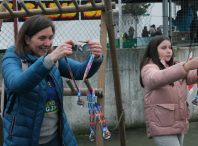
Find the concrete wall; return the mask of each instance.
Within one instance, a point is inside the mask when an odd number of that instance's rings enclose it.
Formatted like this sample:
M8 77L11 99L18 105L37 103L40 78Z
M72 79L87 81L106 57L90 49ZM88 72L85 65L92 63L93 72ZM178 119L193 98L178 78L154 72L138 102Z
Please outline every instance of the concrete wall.
M140 86L139 81L139 68L140 60L144 53L144 49L121 49L117 50L119 65L119 69L121 85L122 98L123 106L125 113L125 123L126 127L145 126L144 117L144 94L145 90ZM89 131L89 121L88 108L87 101L85 96L81 97L85 100L85 106L82 108L78 107L76 103L77 97L71 96L64 96L64 107L67 117L69 123L74 132L80 133L84 132ZM117 124L117 112L115 99L113 78L112 67L109 50L107 51L106 74L105 103L105 117L108 125L110 129L114 128ZM187 61L189 54L189 47L184 48L174 48L174 52L177 59L177 61ZM193 106L191 103L192 99L196 96L197 89L197 85L195 85L193 94L187 98L190 104L191 118L193 120L198 120L198 107ZM89 55L89 51L85 51L81 52L80 51L72 53L74 54L69 57L81 62L85 61L88 55ZM97 88L98 82L98 73L96 73L89 81L94 88ZM193 47L193 57L198 56L198 48ZM67 88L68 86L64 80L64 87ZM82 81L77 81L79 88ZM2 73L0 73L0 82L2 79ZM85 84L83 84L83 88L86 88ZM0 57L1 59L3 54L1 54Z

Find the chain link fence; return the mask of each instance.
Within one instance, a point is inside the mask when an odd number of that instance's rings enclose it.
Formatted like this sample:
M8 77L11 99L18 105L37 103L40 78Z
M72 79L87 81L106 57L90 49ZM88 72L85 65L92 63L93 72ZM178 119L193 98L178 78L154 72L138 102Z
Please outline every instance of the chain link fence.
M116 41L117 48L135 48L139 47L146 46L152 37L163 34L163 8L162 0L159 4L159 0L143 0L144 2L137 0L133 0L132 3L120 3L117 4L118 10L114 16L115 23ZM173 1L168 3L168 30L164 30L164 31L168 31L168 35L172 40L173 45L179 45L188 46L198 42L198 23L197 12L198 8L197 6L198 0L171 0ZM125 0L125 2L130 2L126 0Z
M139 47L146 46L152 37L155 35L163 34L162 9L162 3L157 0L152 0L152 3L148 1L143 3L139 0L133 0L133 3L117 3L116 7L113 11L114 24L115 32L116 44L117 48L135 48ZM46 17L52 18L56 29L55 36L53 41L53 45L57 46L63 41L67 39L71 39L76 42L84 40L100 41L100 25L101 11L90 11L88 12L70 13L62 14L46 15ZM171 13L169 13L170 18L173 18L171 27L172 31L172 35L168 34L172 38L173 44L177 44L197 42L198 40L198 35L197 30L198 26L197 19L197 9L196 4L197 0L192 0L184 2L184 0L179 0L171 2ZM15 38L23 23L27 18L22 18L12 19L4 19L1 29L0 36L0 50L6 49L10 46L15 44ZM37 5L34 0L24 1L28 9L40 9ZM57 7L53 0L41 1L44 7L49 8ZM59 0L60 4L63 6L72 6L74 5L71 1ZM90 1L77 1L79 5L90 4ZM186 10L182 10L182 5L187 2L188 4L187 13L186 15ZM19 11L24 9L17 2L16 9ZM13 10L13 0L9 0L9 5ZM107 43L107 48L109 48L109 43ZM98 3L102 1L94 1ZM181 19L180 15L183 16Z
M117 48L121 48L119 47L126 48L137 48L138 46L142 46L147 45L148 41L150 40L149 29L151 25L151 13L153 5L153 3L141 3L141 1L137 1L137 3L118 3L117 5L117 9L114 13L115 30L116 38L116 44ZM120 46L120 42L122 42L122 46ZM144 28L144 32L143 30Z
M172 40L173 44L184 44L186 43L191 45L193 43L197 43L198 41L198 32L197 34L198 28L198 21L197 14L198 6L197 8L198 1L196 0L188 0L190 1L185 0L181 0L174 3L173 2L171 7L172 11L172 32Z
M63 41L68 39L72 39L74 42L78 43L78 41L84 41L88 40L95 41L100 41L100 27L101 11L88 11L90 12L69 13L62 14L46 15L45 16L53 19L53 22L55 26L55 36L53 40L53 46L57 46ZM15 44L15 34L16 36L15 30L19 31L24 22L24 21L28 18L25 17L21 18L17 18L16 22L14 22L14 19L4 19L1 30L0 35L0 49L6 49L10 46ZM30 0L26 1L24 0L24 2L28 8L29 9L40 9L37 5L34 0L30 1ZM45 8L50 8L57 7L53 0L50 0L46 1L41 1ZM70 1L71 2L63 1L59 0L61 6L74 6L74 4ZM78 0L78 4L90 4L90 2L89 1L85 1L79 2ZM23 9L17 2L17 9L18 11L23 10ZM13 10L13 1L9 1L9 5Z

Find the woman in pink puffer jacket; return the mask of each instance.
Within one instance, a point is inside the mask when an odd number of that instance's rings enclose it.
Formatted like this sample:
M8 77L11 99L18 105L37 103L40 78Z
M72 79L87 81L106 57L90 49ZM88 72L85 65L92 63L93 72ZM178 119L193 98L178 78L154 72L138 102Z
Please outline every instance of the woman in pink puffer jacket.
M147 134L148 138L153 138L157 146L183 146L184 133L185 135L189 128L189 120L190 116L189 105L187 101L187 85L193 84L197 83L197 78L198 58L193 59L187 63L183 62L178 63L174 60L173 56L173 52L170 40L166 37L162 35L158 35L152 39L149 43L141 60L140 67L141 74L140 77L140 82L141 86L145 88L145 94L144 98L145 106L145 119L147 130Z

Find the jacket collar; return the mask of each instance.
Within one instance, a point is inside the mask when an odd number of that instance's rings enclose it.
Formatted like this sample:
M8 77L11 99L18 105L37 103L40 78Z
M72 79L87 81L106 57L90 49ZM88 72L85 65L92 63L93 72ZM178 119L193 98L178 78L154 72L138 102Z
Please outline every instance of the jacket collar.
M160 61L164 66L165 67L169 67L169 66L164 59L164 57L159 57Z
M25 55L22 53L20 53L21 57L21 59L23 59L31 63L34 63L38 58L34 56L29 54Z
M22 53L20 53L21 59L24 60L25 60L31 63L34 63L38 58L34 56L29 54L25 55ZM6 54L8 52L14 52L14 49L15 45L11 46L6 50Z
M164 67L168 68L166 67L170 67L169 66L164 59L164 57L159 57L160 61L164 66ZM173 62L175 62L175 56L173 59Z

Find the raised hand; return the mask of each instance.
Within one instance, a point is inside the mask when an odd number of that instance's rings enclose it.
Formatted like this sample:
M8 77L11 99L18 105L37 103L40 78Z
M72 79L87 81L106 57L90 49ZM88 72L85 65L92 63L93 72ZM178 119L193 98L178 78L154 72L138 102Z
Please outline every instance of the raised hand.
M50 52L50 56L53 62L55 62L60 59L68 55L71 55L72 53L72 48L74 45L74 44L73 40L69 39L67 40L66 40L62 42L61 43L51 54Z
M198 57L197 57L193 59L188 62L184 65L184 69L187 73L189 70L198 69Z
M100 43L95 41L91 41L87 43L87 46L88 44L91 52L91 53L95 55L95 58L101 57L100 56L102 52L102 47Z

